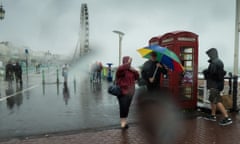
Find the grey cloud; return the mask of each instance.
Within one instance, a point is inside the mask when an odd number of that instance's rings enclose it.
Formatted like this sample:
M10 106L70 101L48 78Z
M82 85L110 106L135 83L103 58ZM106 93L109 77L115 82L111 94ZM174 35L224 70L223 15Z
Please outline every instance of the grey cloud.
M150 1L142 0L87 0L83 1L77 0L48 0L44 1L34 0L26 0L8 1L4 0L3 4L6 11L6 16L4 20L0 22L0 40L9 41L26 45L34 49L38 49L49 50L66 54L74 51L76 46L80 29L80 8L82 3L87 3L89 8L90 30L90 42L93 47L98 50L111 52L114 56L109 56L104 53L98 58L108 61L119 55L116 51L118 44L117 36L111 30L120 30L126 33L123 39L123 54L128 54L136 56L134 62L142 63L142 59L136 53L137 48L146 45L149 39L153 36L160 35L170 31L179 30L188 30L199 34L199 53L201 58L199 60L200 66L205 64L203 51L210 46L221 45L221 52L233 47L233 40L229 40L229 38L233 39L234 33L234 24L235 2L227 0L200 0L148 0ZM233 60L228 58L225 62L230 66ZM232 58L233 50L228 53L228 57ZM223 31L227 27L228 29Z

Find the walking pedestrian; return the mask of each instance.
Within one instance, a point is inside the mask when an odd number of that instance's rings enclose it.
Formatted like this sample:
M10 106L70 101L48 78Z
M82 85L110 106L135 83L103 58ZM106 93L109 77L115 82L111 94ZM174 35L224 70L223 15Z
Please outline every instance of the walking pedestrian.
M129 112L130 107L133 96L135 92L135 81L139 79L139 75L138 71L134 69L131 65L132 61L132 58L128 56L124 56L122 61L122 65L120 65L117 69L116 74L116 78L115 80L117 85L119 85L121 89L122 94L121 95L117 97L119 103L120 115L120 121L121 127L123 130L128 128L129 127L128 124L127 119Z
M6 72L5 76L5 80L8 81L8 88L11 89L12 87L12 82L14 78L14 68L11 61L10 62L10 59L5 67Z
M223 90L224 86L224 76L226 73L226 71L224 71L224 66L223 62L219 59L218 54L218 52L216 48L210 48L210 49L206 51L206 53L210 59L208 60L209 64L208 68L203 71L204 76L207 81L207 88L209 91L209 100L211 104L211 114L206 116L205 119L207 120L216 121L216 110L219 109L222 114L224 118L223 119L219 121L219 125L224 125L222 126L228 125L232 123L232 119L229 116L223 104L222 103L222 97L220 96L220 92Z
M66 85L67 84L68 74L68 66L69 65L65 64L64 65L62 68L62 75L64 79L64 84Z
M16 65L14 67L14 72L17 86L19 81L20 85L21 87L22 85L22 69L20 64L18 63L20 62L16 62Z
M65 102L65 105L68 105L69 97L70 99L69 89L66 83L64 83L63 92L63 98Z
M90 81L94 83L101 83L101 75L103 67L102 63L99 61L95 61L92 65L91 63L90 72Z
M160 84L161 74L167 74L167 70L162 64L157 61L157 54L156 52L152 52L151 54L151 58L143 64L143 67L141 73L142 78L145 80L148 91L158 90L160 88Z
M99 61L97 61L97 82L100 83L101 83L101 77L103 66L101 62Z

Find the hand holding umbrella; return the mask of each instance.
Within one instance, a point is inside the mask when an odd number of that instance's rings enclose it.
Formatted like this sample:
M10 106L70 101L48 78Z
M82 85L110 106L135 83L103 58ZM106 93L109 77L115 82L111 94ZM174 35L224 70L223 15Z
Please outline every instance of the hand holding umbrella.
M155 70L152 77L150 78L149 79L150 82L152 83L154 81L157 71L159 67L158 65L155 69ZM159 63L159 65L160 65L160 64Z
M168 69L166 66L159 63L157 63L156 66L155 70L152 77L150 78L149 79L150 82L152 83L154 81L157 71L159 68L163 68L164 67L166 69Z

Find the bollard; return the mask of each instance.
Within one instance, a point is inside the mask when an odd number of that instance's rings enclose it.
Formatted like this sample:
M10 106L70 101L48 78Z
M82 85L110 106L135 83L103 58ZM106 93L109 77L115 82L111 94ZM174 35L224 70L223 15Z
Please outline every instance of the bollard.
M56 70L57 76L57 84L59 84L59 70L58 69Z
M76 93L76 78L74 76L74 93Z
M43 95L45 95L45 85L44 82L42 87L43 89L42 88L43 91Z
M232 110L236 112L238 111L237 104L237 95L238 91L237 93L238 89L238 76L234 75L233 78L233 89L232 94L233 98L232 96L233 100Z
M42 83L45 84L45 74L43 69L42 72Z
M59 94L59 84L57 82L57 97Z

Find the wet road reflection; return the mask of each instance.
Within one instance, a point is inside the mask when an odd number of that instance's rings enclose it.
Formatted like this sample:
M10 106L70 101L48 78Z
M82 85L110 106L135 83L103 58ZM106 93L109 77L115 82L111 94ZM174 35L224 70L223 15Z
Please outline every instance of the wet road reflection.
M121 139L120 144L129 144L129 136L130 138L129 134L130 135L128 131L121 131L121 137L120 141Z
M8 97L7 100L7 105L9 109L12 109L15 103L15 100L14 99L16 98L12 97ZM13 88L12 87L10 88L5 90L6 96L9 96L13 94L14 92Z
M69 89L68 88L67 83L64 83L63 92L63 98L65 102L66 105L68 105L68 101L70 97Z
M5 138L21 136L39 135L66 131L79 130L91 128L97 128L119 124L118 106L116 98L107 93L108 82L103 80L102 83L91 84L88 78L81 75L69 78L67 85L65 85L60 81L59 85L56 83L55 76L46 76L47 81L46 84L42 84L41 76L31 76L28 83L24 83L22 88L14 86L12 90L1 91L0 104L0 139ZM130 114L129 118L129 122L134 121L134 114ZM2 88L6 85L1 84Z
M22 87L18 86L17 88L16 86L16 95L14 96L10 96L11 95L14 93L14 89L13 88L9 89L6 89L6 96L9 96L6 101L7 103L7 105L9 109L13 109L13 108L15 105L19 107L22 103L23 101L22 91Z

